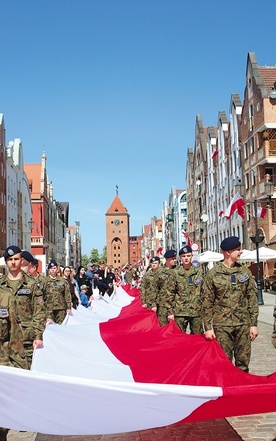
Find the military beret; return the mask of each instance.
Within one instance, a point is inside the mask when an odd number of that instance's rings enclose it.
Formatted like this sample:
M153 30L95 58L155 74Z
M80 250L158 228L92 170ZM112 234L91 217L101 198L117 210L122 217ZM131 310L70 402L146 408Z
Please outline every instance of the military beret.
M150 263L156 262L160 262L160 258L157 256L155 256L150 259Z
M229 237L224 239L221 243L220 248L225 251L227 251L232 250L241 246L241 244L239 238L235 236L231 236Z
M48 269L54 267L54 266L58 266L56 261L55 260L51 260L48 265Z
M38 266L39 261L38 263L38 259L34 258L33 259L31 262L32 264L36 266L37 264Z
M175 250L167 250L164 255L165 259L166 258L176 257L177 253Z
M21 249L17 246L10 246L7 248L6 249L4 253L4 258L6 262L10 256L11 257L19 253L21 253Z
M23 258L27 261L29 262L33 262L34 258L31 253L25 250L22 250L21 254L22 258Z
M192 248L190 246L186 245L187 246L182 247L179 252L179 256L183 254L190 253L192 253Z

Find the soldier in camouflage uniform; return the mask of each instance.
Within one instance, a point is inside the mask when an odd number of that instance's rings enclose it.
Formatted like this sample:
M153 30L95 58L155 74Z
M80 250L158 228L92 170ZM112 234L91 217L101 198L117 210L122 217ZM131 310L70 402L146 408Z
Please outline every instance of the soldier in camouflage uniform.
M21 250L16 246L10 246L5 251L4 256L8 269L8 274L0 279L0 288L8 291L14 296L19 319L22 327L25 352L30 368L34 347L39 348L43 346L42 336L45 328L46 319L43 295L41 290L27 274L21 270Z
M25 272L27 274L29 274L29 269L31 265L31 262L35 261L33 255L29 252L25 250L22 250L21 253L22 260L21 265L21 270Z
M45 280L44 290L46 298L47 320L48 323L54 322L62 325L67 313L70 314L71 312L71 298L70 289L68 284L66 280L62 277L57 275L59 270L56 262L53 259L48 266L49 274Z
M131 268L129 268L127 272L125 277L127 284L129 284L133 286L137 286L140 275L137 265L138 264L133 264Z
M257 321L258 317L258 312L257 290L255 281L249 269L237 262L242 254L240 240L235 236L231 236L223 240L221 244L221 250L224 256L224 260L216 265L205 277L204 282L204 295L202 313L206 339L210 340L216 338L231 362L234 355L236 367L248 373L251 353L251 343L258 335Z
M202 269L192 265L192 250L190 246L186 245L178 253L183 264L176 269L177 279L177 286L174 303L174 318L176 323L183 332L185 333L189 324L190 334L198 334L203 333L203 328L201 314L203 295L203 273Z
M30 263L30 265L28 271L28 275L34 279L40 286L42 290L44 290L44 286L46 279L42 274L38 272L38 267L39 263L37 259L34 258Z
M11 366L19 368L28 369L28 364L23 345L23 335L18 314L14 297L12 293L1 286L0 289L0 325L1 329L0 350L0 365ZM7 437L8 429L0 428L0 441L6 441Z
M152 257L150 260L150 267L147 272L143 276L140 288L140 290L142 305L145 308L152 309L150 308L156 307L156 299L153 298L153 282L155 274L159 267L160 263L160 259L157 255L156 257Z
M159 267L155 275L153 282L153 299L156 299L153 308L155 307L157 311L157 315L159 322L161 326L167 324L169 320L173 320L173 308L176 289L176 274L174 269L176 264L176 256L177 254L175 250L169 250L164 254L165 260L166 258L165 266Z

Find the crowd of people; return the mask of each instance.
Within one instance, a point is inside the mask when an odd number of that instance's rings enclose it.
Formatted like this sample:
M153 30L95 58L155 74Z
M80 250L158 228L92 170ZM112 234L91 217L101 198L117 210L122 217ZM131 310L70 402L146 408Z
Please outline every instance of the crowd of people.
M203 272L201 267L193 263L193 255L191 247L186 245L178 253L174 250L166 250L163 264L159 256L152 257L148 268L143 268L139 263L117 268L113 268L102 262L97 265L90 262L87 267L79 266L76 270L68 266L60 268L54 259L49 262L46 277L38 272L38 260L30 253L15 246L10 246L3 252L8 274L0 276L0 319L1 329L0 352L0 364L30 370L34 348L43 348L43 333L47 323L62 324L67 316L80 305L88 308L97 296L112 295L117 286L127 284L140 289L140 294L142 307L156 314L161 326L167 325L172 319L183 333L203 334L207 340L217 339L230 361L234 360L236 367L248 373L251 351L251 343L258 335L257 321L259 312L255 279L249 269L244 265L239 263L241 252L241 243L237 237L232 236L223 240L221 244L222 261L217 264L207 273ZM274 312L274 329L272 335L272 343L276 349L276 306ZM0 441L7 440L8 429L1 428L0 433Z

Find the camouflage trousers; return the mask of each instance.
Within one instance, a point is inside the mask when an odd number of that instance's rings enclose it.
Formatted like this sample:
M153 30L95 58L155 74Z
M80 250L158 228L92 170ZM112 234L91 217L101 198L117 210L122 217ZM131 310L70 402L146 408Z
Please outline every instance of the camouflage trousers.
M186 316L175 316L175 321L178 326L185 334L186 332L189 324L190 332L192 334L203 334L203 327L202 320L201 316L194 317Z
M31 367L33 352L34 350L33 345L33 341L25 341L24 339L24 346L25 356L27 360L27 368L30 369ZM0 440L1 441L1 438Z
M163 308L158 308L157 313L158 320L161 326L165 325L169 323L168 318L168 313L167 309Z
M229 326L214 326L214 331L217 339L220 345L231 362L232 362L234 356L235 362L235 366L241 370L247 372L249 371L249 365L251 354L250 325L242 325L233 327Z
M64 309L60 310L53 310L52 313L52 318L54 322L58 324L62 324L66 316L66 310Z

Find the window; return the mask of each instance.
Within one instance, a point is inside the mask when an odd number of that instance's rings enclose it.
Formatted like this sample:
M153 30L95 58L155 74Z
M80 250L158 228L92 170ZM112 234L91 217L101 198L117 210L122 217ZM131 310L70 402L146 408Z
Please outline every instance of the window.
M244 157L247 158L248 158L248 145L247 141L244 145Z
M250 140L250 152L252 155L255 151L254 138L253 136Z
M266 167L265 170L265 175L269 174L267 175L273 175L274 173L273 172L273 168L269 167Z
M252 131L254 130L254 111L252 103L249 107L249 130Z

